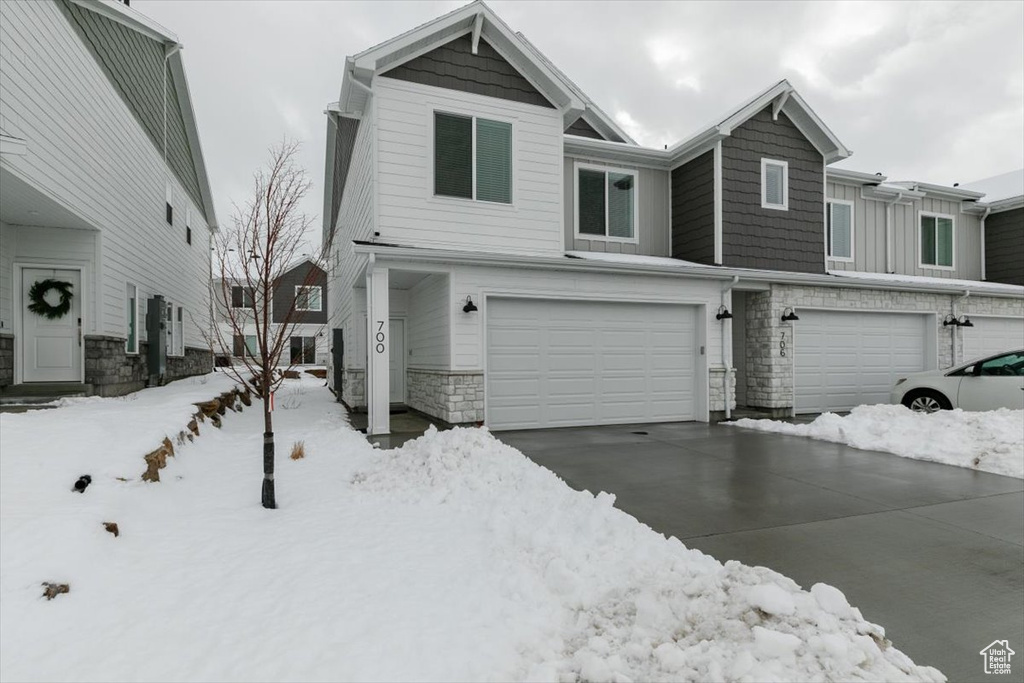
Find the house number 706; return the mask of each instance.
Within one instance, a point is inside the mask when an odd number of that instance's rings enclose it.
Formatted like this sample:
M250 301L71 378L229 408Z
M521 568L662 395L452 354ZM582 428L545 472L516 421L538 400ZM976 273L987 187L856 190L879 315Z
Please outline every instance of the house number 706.
M385 350L385 342L386 336L383 331L384 323L383 321L377 321L378 329L375 335L376 344L375 349L378 354L382 354Z

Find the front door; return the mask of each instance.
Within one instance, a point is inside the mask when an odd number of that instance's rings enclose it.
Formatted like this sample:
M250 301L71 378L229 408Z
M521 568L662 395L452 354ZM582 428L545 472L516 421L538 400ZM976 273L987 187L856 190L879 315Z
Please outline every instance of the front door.
M405 393L405 354L404 343L405 339L404 328L404 321L400 319L390 319L390 330L391 348L389 362L390 402L395 403L402 403L406 400Z
M22 345L23 382L82 382L82 367L81 306L82 296L80 271L75 270L24 268L22 272ZM67 289L71 294L69 311L57 317L48 317L45 312L39 313L28 310L33 302L30 295L34 285L45 280L53 280L60 283L71 283ZM61 292L51 287L43 296L43 300L52 308L61 304Z

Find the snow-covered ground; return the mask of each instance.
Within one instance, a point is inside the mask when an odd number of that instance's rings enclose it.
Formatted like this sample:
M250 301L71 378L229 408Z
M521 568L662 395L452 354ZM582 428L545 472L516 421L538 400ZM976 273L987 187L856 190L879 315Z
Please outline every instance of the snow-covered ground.
M833 588L819 583L807 591L772 570L719 561L654 532L614 507L612 495L578 492L481 428L433 432L394 451L376 450L351 428L319 379L290 380L278 396L276 414L278 511L260 508L261 420L257 406L226 417L222 431L204 424L202 436L170 459L159 483L141 483L142 455L156 446L165 432L176 433L192 411L190 404L225 390L224 376L185 381L123 399L74 400L61 409L0 417L0 680L494 680L603 681L943 680L936 669L915 666ZM68 582L71 592L48 602L40 596L42 581ZM75 478L89 472L94 481L83 495L70 491ZM305 441L306 458L292 461L286 455L295 440ZM120 537L105 532L102 522L118 522Z
M948 464L1024 479L1024 411L1004 409L986 412L942 411L930 414L916 413L901 405L879 405L857 406L846 417L826 412L810 423L798 424L762 419L742 419L730 424L751 429L807 437L846 444L861 449L887 452L904 457Z

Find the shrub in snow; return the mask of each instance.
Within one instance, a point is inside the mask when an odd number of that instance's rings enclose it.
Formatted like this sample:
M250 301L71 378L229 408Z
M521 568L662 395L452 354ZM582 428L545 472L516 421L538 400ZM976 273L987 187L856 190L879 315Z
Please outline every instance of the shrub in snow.
M297 460L305 458L305 448L304 441L299 441L294 443L289 456L291 460Z

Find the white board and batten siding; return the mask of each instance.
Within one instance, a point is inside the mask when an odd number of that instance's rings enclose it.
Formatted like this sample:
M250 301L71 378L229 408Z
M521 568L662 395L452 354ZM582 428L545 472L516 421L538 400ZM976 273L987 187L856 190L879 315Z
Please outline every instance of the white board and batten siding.
M932 197L925 197L911 202L893 204L891 208L893 251L893 269L898 274L971 280L981 280L981 227L980 216L962 213L960 202ZM827 185L827 198L853 202L854 222L854 260L850 262L827 260L828 269L850 271L886 273L886 202L864 198L860 187L829 181ZM919 267L920 217L921 212L953 216L954 225L954 269Z
M0 95L4 132L27 141L28 154L4 159L12 172L97 228L98 247L89 266L98 272L96 314L85 318L85 333L125 337L125 282L138 286L140 299L158 293L186 309L185 346L205 347L199 326L208 324L210 263L209 238L200 213L90 52L55 3L1 3L0 8L0 40L5 48L0 54ZM174 226L165 223L166 183L171 182L174 211ZM16 261L23 247L36 238L32 227L19 229ZM186 210L191 210L192 245L185 243Z
M377 229L383 242L440 249L454 249L526 255L550 255L563 253L562 212L562 121L558 110L381 77L374 80L377 133ZM511 205L433 196L433 126L435 111L476 116L511 122L513 143L513 200Z
M794 328L794 364L795 412L803 414L830 411L847 411L861 404L887 403L896 380L903 374L933 369L937 364L935 315L893 312L862 312L806 309L800 308L800 319Z

